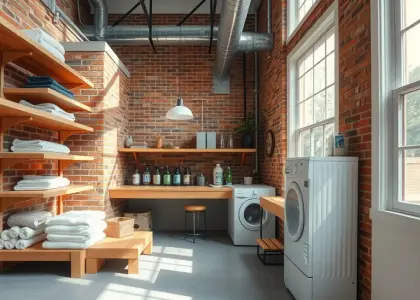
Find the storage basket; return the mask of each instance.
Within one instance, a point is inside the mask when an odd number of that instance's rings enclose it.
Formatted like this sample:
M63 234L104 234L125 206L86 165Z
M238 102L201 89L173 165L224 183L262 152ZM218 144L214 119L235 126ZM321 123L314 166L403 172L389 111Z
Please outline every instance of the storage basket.
M106 235L110 237L117 238L121 238L133 234L134 230L134 219L125 217L116 217L118 218L113 218L107 219L105 220L107 224L107 228L105 231Z
M134 231L151 231L152 229L152 214L151 210L146 212L136 213L125 213L124 216L126 217L133 218L134 220Z

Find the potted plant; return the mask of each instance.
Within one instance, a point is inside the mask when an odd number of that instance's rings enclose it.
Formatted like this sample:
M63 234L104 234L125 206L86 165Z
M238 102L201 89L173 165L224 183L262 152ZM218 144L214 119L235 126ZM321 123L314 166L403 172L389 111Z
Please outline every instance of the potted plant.
M255 119L253 113L250 112L243 120L241 126L239 127L234 131L237 133L241 133L242 135L242 147L245 148L252 148L253 144L253 135L252 135L255 131L256 130L255 123Z

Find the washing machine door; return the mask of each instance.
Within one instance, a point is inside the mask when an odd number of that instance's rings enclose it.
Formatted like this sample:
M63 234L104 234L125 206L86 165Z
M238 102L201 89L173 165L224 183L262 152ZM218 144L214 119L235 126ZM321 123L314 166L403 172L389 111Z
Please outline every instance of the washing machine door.
M242 225L247 229L251 231L259 231L260 227L261 209L259 199L251 198L243 203L240 208L238 214L239 212L239 220ZM269 216L265 209L263 211L263 229L267 226L269 222Z
M302 236L304 228L305 223L304 216L304 204L302 194L300 189L297 183L293 182L287 192L285 202L285 215L287 226L287 233L291 239L295 242L299 241Z

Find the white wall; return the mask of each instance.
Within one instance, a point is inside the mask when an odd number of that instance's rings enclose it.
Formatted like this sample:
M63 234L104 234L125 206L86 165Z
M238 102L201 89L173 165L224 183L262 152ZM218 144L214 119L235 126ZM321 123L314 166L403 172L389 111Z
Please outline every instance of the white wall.
M404 217L398 217L399 221L395 218L382 220L373 219L372 247L372 300L413 300L420 299L420 220L404 220Z

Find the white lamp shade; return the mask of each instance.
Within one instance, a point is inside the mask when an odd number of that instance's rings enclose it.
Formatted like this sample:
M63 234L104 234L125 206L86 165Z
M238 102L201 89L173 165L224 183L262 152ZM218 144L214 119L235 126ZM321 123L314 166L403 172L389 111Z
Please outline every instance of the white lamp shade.
M192 111L190 109L183 105L183 101L181 97L179 97L177 102L177 106L174 107L169 110L166 115L166 118L170 120L178 120L176 121L183 120L190 120L194 118L193 115Z

